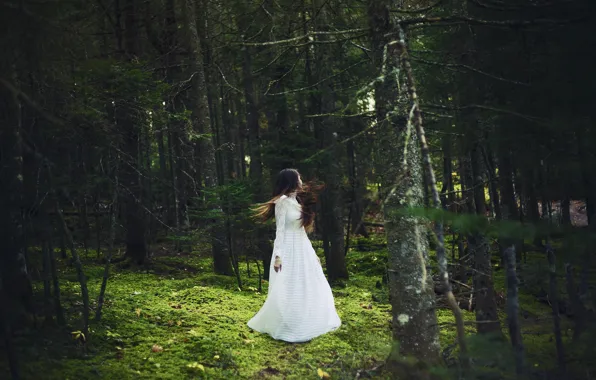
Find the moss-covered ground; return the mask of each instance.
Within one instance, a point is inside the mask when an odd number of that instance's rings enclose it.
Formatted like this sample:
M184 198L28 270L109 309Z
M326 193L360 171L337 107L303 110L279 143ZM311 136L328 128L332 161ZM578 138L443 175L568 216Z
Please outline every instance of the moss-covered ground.
M388 355L391 343L390 308L383 276L386 260L386 251L373 242L361 241L360 251L354 249L347 255L351 278L347 283L334 286L336 305L343 324L340 329L303 344L287 344L250 330L245 324L260 308L266 297L267 281L261 281L262 291L258 292L258 280L255 264L251 265L249 274L246 263L241 266L243 287L239 288L235 278L213 275L209 255L196 252L185 255L168 254L167 247L160 248L148 267L141 269L113 267L106 294L107 299L101 321L91 323L88 343L83 344L72 332L80 329L80 289L74 269L64 261L59 261L63 303L70 327L62 328L41 323L39 327L20 331L16 339L24 379L190 379L199 378L222 379L240 378L249 379L277 378L292 379L318 379L325 372L333 379L352 379L366 376L383 377L369 370L378 366ZM522 294L522 308L526 316L522 320L528 360L532 366L540 368L553 367L555 355L549 308L530 294ZM96 254L92 252L83 260L93 307L98 294L104 267L96 258ZM438 309L442 345L447 353L455 341L455 330L451 313L444 309ZM473 354L508 363L510 358L496 359L495 348L470 339ZM495 271L497 290L502 292L504 285L501 271ZM475 313L464 311L465 320L473 322ZM0 375L7 374L4 361L0 365ZM563 325L565 333L570 328L569 322L564 320ZM468 332L474 333L473 324L468 324ZM38 293L42 292L41 283L36 283Z

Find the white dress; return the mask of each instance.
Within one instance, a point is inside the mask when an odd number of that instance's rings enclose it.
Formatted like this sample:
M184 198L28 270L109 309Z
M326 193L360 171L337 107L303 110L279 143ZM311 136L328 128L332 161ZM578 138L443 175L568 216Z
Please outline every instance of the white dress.
M300 221L301 207L294 195L284 195L277 200L275 208L276 234L270 269L269 289L266 301L260 310L247 324L251 329L268 334L275 339L290 342L305 342L340 327L341 321L336 311L331 289L305 230ZM281 257L282 270L276 273L273 267L275 256Z

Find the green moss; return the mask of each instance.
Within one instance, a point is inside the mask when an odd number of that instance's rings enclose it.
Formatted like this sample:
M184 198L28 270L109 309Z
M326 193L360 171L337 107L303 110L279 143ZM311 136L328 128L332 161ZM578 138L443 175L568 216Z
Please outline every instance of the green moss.
M391 309L388 303L388 291L383 279L386 270L387 254L385 248L362 252L352 249L346 258L351 277L345 286L333 288L337 308L342 321L342 328L304 344L287 344L250 330L245 324L260 308L266 297L267 282L262 280L263 292L259 293L255 265L251 263L251 277L245 264L240 267L244 290L239 290L235 278L211 274L211 258L195 253L183 256L159 256L145 269L115 267L109 279L102 321L91 325L90 341L84 346L72 339L71 332L80 329L80 289L74 269L61 261L60 268L63 305L68 318L69 328L61 329L51 326L42 330L31 330L20 333L17 339L25 379L65 379L193 379L198 378L221 379L239 378L254 379L318 379L317 369L321 368L335 379L354 378L358 370L374 368L388 356L391 346ZM550 309L529 293L521 293L520 298L523 315L521 319L527 361L533 368L548 369L555 365L555 357ZM474 336L474 312L463 311L471 351L480 367L501 371L511 364L508 343L497 349L494 342L489 344ZM456 338L453 316L449 310L439 309L437 313L441 344L447 356L457 357ZM83 257L93 309L103 274L103 268L93 251ZM536 284L542 285L547 273L543 271L544 255L530 254L522 272L525 283L523 289L535 289L531 277L536 275ZM498 269L495 273L495 287L498 292L505 292L504 271ZM506 317L501 309L500 314L504 335L507 336ZM562 324L564 332L569 332L570 322L564 318ZM42 283L35 282L35 289L41 294ZM318 254L323 257L319 243L315 242ZM0 374L5 372L5 363L0 363ZM382 240L373 240L370 244L383 244ZM377 374L378 379L387 375Z
M263 293L257 293L256 267L252 266L250 278L244 264L241 268L245 290L239 290L234 278L212 275L210 258L195 254L188 256L165 256L156 258L147 270L140 270L115 268L108 284L102 321L91 324L90 342L84 347L78 342L72 340L70 332L80 329L80 289L73 270L64 263L60 266L64 306L68 314L71 327L63 330L52 328L42 332L30 331L20 336L17 342L23 362L29 363L22 368L24 379L38 378L41 372L45 379L87 379L110 378L130 379L157 378L163 379L206 378L214 379L245 378L277 378L300 379L317 378L317 368L321 368L336 378L347 376L353 377L359 369L373 366L388 356L391 339L389 328L390 315L388 305L373 301L373 292L384 292L375 286L381 277L354 275L344 288L335 290L337 308L343 323L340 329L305 344L289 344L273 340L269 336L251 331L245 324L260 308L266 297L267 282L263 281ZM103 270L91 254L84 258L89 289L93 302L99 291ZM160 352L151 351L154 344L164 349ZM355 260L368 260L368 254ZM358 264L349 260L351 266Z

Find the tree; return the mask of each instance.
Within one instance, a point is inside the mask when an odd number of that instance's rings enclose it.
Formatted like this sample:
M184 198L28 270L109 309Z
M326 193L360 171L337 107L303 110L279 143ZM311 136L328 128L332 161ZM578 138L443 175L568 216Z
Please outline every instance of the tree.
M191 87L189 93L189 100L191 108L191 121L193 132L203 136L200 144L195 142L195 155L201 161L196 161L196 165L201 165L203 169L206 201L212 215L211 219L211 234L212 250L215 272L220 274L229 275L233 274L229 252L226 246L225 234L222 228L215 226L212 218L222 214L222 210L217 200L217 166L208 102L204 68L202 64L201 43L197 28L197 5L194 0L184 0L183 14L188 48L190 54L189 65L189 74L191 78Z
M388 272L391 302L393 311L393 336L395 341L399 342L399 353L394 350L391 357L401 354L413 356L421 360L436 362L439 357L439 348L437 322L435 311L434 288L430 274L427 270L428 244L425 224L417 217L407 213L409 209L423 206L424 196L420 147L411 123L404 115L403 110L399 108L400 93L396 79L400 63L396 42L385 37L394 27L389 16L390 3L382 0L371 0L368 5L374 61L378 78L374 90L375 107L378 138L377 154L381 163L377 169L383 190L382 198L389 259Z

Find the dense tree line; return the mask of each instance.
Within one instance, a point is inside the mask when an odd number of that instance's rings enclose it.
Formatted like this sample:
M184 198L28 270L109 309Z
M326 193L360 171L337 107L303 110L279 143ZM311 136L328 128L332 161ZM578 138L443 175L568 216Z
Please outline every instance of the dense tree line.
M323 182L315 234L323 242L327 274L333 284L349 279L346 258L354 236L368 236L372 212L382 209L389 256L387 278L393 309L393 333L401 352L435 364L439 357L435 291L445 293L456 316L460 310L450 288L453 283L473 284L478 334L501 334L492 275L493 255L510 269L512 285L530 239L552 257L552 238L566 237L564 252L570 284L569 297L575 311L578 338L587 327L588 272L592 264L590 243L596 223L596 190L592 102L596 91L591 75L590 46L594 46L596 5L590 0L552 1L406 1L402 0L318 1L115 0L90 3L36 1L4 2L1 8L0 65L0 239L2 322L7 351L11 356L10 338L22 315L43 309L46 320L64 324L54 247L78 269L84 301L83 332L89 326L89 297L104 297L111 261L145 266L158 242L170 238L180 253L210 247L214 272L238 278L241 261L258 261L259 273L268 274L272 230L251 220L250 206L267 199L272 177L284 167L298 167L306 178ZM84 269L77 251L95 250L107 265L101 296L86 293ZM508 297L510 337L519 355L518 371L525 372L514 297ZM41 261L45 304L33 300L31 268ZM571 228L574 200L586 205L587 228ZM434 230L418 209L436 207ZM454 253L447 264L445 234L453 235ZM583 268L575 281L573 268ZM431 247L439 265L434 268Z

